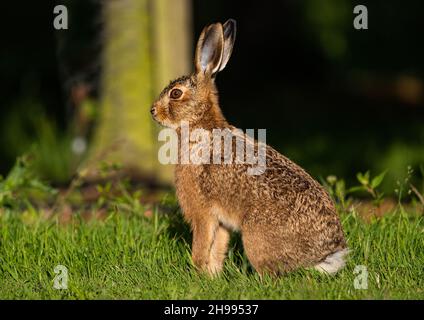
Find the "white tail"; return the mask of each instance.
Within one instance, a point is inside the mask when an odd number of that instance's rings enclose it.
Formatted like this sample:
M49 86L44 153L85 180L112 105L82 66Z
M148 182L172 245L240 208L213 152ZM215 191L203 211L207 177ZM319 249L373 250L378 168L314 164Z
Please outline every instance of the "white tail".
M323 261L313 267L320 272L331 274L331 275L336 273L345 266L346 263L345 258L346 260L346 256L349 252L349 249L345 249L341 250L327 256Z

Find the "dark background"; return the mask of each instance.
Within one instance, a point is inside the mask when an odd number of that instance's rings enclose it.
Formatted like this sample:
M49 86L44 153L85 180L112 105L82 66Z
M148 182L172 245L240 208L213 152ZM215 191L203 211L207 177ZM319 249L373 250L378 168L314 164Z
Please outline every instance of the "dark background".
M218 77L222 109L230 122L241 128L267 128L267 143L303 166L316 177L335 174L351 181L357 172L370 169L374 174L389 168L389 177L385 186L391 186L406 173L406 167L410 165L416 170L424 161L424 48L422 39L424 28L424 3L420 0L392 1L309 0L305 1L193 1L194 42L205 24L230 18L237 19L238 33L232 58L226 68ZM73 111L69 102L68 90L74 81L83 79L95 87L91 95L96 98L101 68L99 64L102 25L99 15L99 1L74 0L69 7L71 28L64 34L58 34L52 27L54 1L16 1L2 4L0 64L0 173L4 175L10 169L16 157L24 152L40 137L37 124L40 113L58 129L56 136L66 132ZM369 14L369 30L354 30L352 23L354 18L353 7L357 4L367 5ZM54 181L57 177L47 174L45 178ZM76 14L79 22L72 25Z

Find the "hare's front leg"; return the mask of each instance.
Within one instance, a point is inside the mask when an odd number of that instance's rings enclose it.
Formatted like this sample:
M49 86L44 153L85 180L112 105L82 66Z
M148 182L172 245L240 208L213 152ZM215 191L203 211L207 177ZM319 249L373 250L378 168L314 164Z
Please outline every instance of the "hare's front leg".
M215 275L222 270L223 263L225 256L229 239L229 234L227 230L219 225L218 219L212 218L206 219L201 219L192 221L193 232L192 255L192 259L194 264L199 270L204 271L211 275Z
M227 253L228 245L230 238L230 233L226 228L221 225L219 225L215 233L214 241L213 241L210 253L210 269L213 275L222 271L225 258Z

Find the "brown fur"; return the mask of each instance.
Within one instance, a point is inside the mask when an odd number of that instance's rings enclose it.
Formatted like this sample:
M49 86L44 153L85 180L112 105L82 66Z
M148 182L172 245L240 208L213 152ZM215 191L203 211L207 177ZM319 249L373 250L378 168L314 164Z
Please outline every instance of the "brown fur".
M192 259L196 267L211 274L216 274L222 269L231 230L241 231L244 248L250 262L259 273L268 272L275 274L290 271L297 268L313 266L322 261L331 254L347 247L341 225L332 200L322 186L300 167L268 145L266 151L266 171L261 175L247 175L248 164L177 164L175 170L175 181L177 196L185 217L191 225L193 232ZM162 93L152 107L152 115L159 123L176 129L181 139L179 124L181 120L189 121L190 128L202 128L211 132L215 128L224 128L235 129L224 119L218 101L218 93L214 81L217 70L222 70L228 60L235 37L235 24L227 23L223 25L214 24L204 29L198 43L195 62L195 74L174 80ZM201 64L202 52L212 46L215 50L205 66ZM169 93L174 87L183 91L181 98L174 100L169 97Z

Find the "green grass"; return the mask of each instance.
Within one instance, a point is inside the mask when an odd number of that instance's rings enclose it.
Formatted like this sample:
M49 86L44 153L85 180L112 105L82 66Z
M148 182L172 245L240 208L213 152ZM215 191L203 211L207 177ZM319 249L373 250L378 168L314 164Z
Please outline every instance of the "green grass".
M398 212L367 224L353 214L342 214L343 222L352 251L347 267L335 276L326 276L312 270L301 270L277 279L269 277L261 278L251 269L241 248L239 236L233 239L223 274L214 280L198 274L191 265L190 252L190 232L179 214L154 214L152 218L145 218L141 211L130 214L110 213L104 221L94 220L87 222L76 216L71 223L64 225L52 220L48 221L40 218L38 213L0 212L0 299L7 299L424 299L424 218L418 215L408 216L404 213ZM69 269L68 290L53 289L55 266L61 264ZM365 265L369 271L368 290L354 289L354 269L356 265Z

